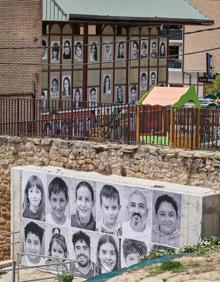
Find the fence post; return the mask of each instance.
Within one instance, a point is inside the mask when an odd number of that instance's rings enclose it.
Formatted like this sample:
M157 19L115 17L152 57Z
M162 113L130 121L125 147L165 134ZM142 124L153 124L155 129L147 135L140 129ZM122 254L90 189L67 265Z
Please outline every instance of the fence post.
M196 134L195 143L195 147L196 149L199 148L200 140L200 109L196 109Z
M174 137L174 114L175 114L172 109L171 107L170 110L170 141L169 139L170 143L169 141L170 144L168 145L173 146L174 144L173 145L174 141L173 143Z
M136 108L136 144L139 145L140 143L140 105L137 105Z

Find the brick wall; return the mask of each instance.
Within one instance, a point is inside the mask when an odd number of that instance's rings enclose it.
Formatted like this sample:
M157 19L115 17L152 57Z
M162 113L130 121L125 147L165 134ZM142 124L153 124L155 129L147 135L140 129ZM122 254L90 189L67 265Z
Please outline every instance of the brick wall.
M40 47L41 45L42 24L41 19L42 17L41 0L0 0L0 48L6 48L0 50L0 94L7 93L5 94L14 93L27 93L33 92L35 83L38 94L41 88L40 81L40 75L41 65L25 65L26 63L35 64L41 64L41 49L26 49L23 47ZM25 49L15 50L9 48L23 48Z
M214 30L216 31L211 31L198 33L185 36L185 53L197 51L211 48L220 47L220 30ZM189 0L190 3L206 16L215 21L213 26L193 26L186 27L185 31L187 32L202 29L216 27L220 26L220 0ZM185 62L184 67L186 72L194 71L196 72L201 71L206 72L206 53L201 53L196 55L189 55L185 56ZM220 72L220 50L215 51L211 51L213 58L213 62L214 72Z

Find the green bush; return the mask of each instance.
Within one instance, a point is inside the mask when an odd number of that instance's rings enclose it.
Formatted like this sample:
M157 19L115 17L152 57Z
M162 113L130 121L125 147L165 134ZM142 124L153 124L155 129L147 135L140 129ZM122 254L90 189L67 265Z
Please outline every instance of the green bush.
M74 277L73 273L71 272L61 272L63 273L59 273L58 276L58 281L61 282L72 282L72 281Z
M165 271L171 271L175 272L181 270L183 267L182 263L177 261L167 260L169 261L163 262L160 266L160 270Z

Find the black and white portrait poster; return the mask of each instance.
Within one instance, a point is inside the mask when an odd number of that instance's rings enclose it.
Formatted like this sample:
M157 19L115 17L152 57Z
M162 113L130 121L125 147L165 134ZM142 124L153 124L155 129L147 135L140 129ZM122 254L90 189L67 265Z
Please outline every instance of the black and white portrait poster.
M157 48L158 50L158 42L155 38L154 40L151 40L151 58L153 59L157 58L158 54Z
M47 224L46 226L45 239L45 253L46 259L45 257L46 270L52 272L56 273L68 271L70 266L70 264L68 260L69 256L69 228L68 228L61 226Z
M89 230L94 231L96 230L96 182L92 181L88 181L80 180L76 179L78 180L72 180L73 190L72 188L71 199L71 226L77 228Z
M53 41L51 45L51 62L55 62L53 63L59 62L60 58L60 42L56 41Z
M139 40L137 39L133 40L131 42L131 59L138 59L139 57Z
M138 99L138 89L137 84L131 84L130 87L130 93L129 102L131 105L135 105Z
M70 210L69 206L70 202L70 192L72 185L72 179L67 177L63 177L51 175L48 175L47 180L46 203L46 220L47 224L70 227Z
M24 171L22 175L22 217L40 221L45 221L45 202L46 200L45 191L47 184L47 179L46 174L37 172L37 174L33 172L29 171Z
M143 91L147 90L148 86L147 72L141 72L140 75L140 90Z
M125 86L119 85L115 87L115 92L116 98L115 100L117 104L121 104L125 103L125 93L124 95L125 91Z
M123 203L123 190L124 190L122 185L111 184L100 182L98 182L96 189L97 193L96 202L96 220L97 218L96 230L98 232L115 236L122 236L122 223L123 207L122 209Z
M21 251L23 255L21 257L21 264L27 266L40 266L45 264L45 223L39 221L35 221L30 219L24 219L24 217L21 223L21 230L22 246Z
M112 45L111 43L107 41L108 42L104 42L103 45L103 52L104 56L103 57L105 62L112 61L113 57L112 59Z
M88 92L89 96L89 99L90 105L95 105L97 102L97 97L98 99L97 94L98 96L97 92L97 88L96 87L93 87L89 88L89 94Z
M123 238L121 246L121 267L129 267L138 263L141 262L141 258L142 259L149 254L151 246L150 244L146 244L145 242L136 240L134 239Z
M153 191L153 221L152 238L152 242L159 245L163 245L171 247L180 247L181 210L181 194L173 193L165 193L162 191Z
M73 91L73 102L74 108L80 108L82 105L82 88L74 88Z
M152 218L151 219L152 210L151 206L152 200L152 190L144 188L135 188L128 186L124 186L124 203L125 205L123 213L123 218L122 233L124 238L140 240L146 242L150 242L151 238Z
M63 42L63 58L64 60L69 59L71 59L72 48L71 39L64 39Z
M165 41L161 41L160 44L160 51L159 49L160 53L159 56L160 54L160 58L165 58L166 56L166 42Z
M76 62L82 62L83 60L83 42L81 41L75 41L74 46L74 58Z
M89 55L90 61L91 63L95 63L98 62L98 45L96 41L92 41L90 42L89 51Z
M51 76L50 85L50 98L58 98L59 96L59 77L57 76Z
M70 96L71 94L71 75L63 75L62 80L62 96Z
M155 85L153 84L157 84L157 72L158 71L154 70L150 72L150 86Z
M126 57L126 42L122 40L118 40L116 44L116 60L119 59L125 59Z
M120 251L119 238L111 235L105 234L100 234L96 233L96 275L110 272L115 271L120 268L121 264L120 255Z
M148 56L148 40L144 39L142 39L141 42L141 58L147 58Z
M43 37L42 42L42 60L47 60L48 58L48 43L47 39L44 39Z
M75 276L80 278L89 279L95 276L96 274L96 250L97 246L96 237L96 233L83 229L73 228L72 227L70 231L69 242L69 250L70 256L74 261L74 262L70 264L70 271L74 273Z
M105 74L103 78L103 92L106 96L107 95L111 94L111 74Z

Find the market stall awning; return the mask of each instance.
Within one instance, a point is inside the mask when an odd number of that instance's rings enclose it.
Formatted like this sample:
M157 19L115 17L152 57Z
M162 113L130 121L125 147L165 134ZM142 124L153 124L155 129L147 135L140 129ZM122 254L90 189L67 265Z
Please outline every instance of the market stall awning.
M186 103L190 102L194 103L196 108L200 108L200 103L198 97L198 96L195 90L195 86L187 87L164 87L154 86L147 92L146 92L138 102L138 104L156 106L154 105L165 106L170 106L174 109L177 109L183 107Z
M43 20L54 20L58 17L59 13L63 14L63 17L68 20L77 20L112 21L124 22L129 21L151 23L164 23L195 24L213 24L213 21L204 15L186 1L184 0L43 0Z

